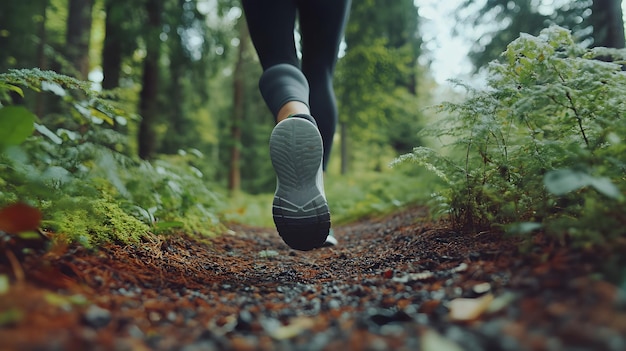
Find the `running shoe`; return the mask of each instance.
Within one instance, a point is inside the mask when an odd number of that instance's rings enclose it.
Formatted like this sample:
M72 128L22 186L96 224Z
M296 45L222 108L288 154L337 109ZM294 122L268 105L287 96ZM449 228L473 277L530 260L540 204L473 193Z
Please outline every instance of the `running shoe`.
M330 230L330 213L324 191L322 166L323 150L322 140L316 124L313 118L307 115L294 115L278 123L272 132L270 139L270 157L277 176L277 185L272 208L274 222L279 234L287 245L294 249L306 251L324 246Z

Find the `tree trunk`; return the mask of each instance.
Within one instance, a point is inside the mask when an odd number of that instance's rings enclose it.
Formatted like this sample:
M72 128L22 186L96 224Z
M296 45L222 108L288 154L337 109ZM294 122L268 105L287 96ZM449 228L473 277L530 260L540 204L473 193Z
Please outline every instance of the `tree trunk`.
M244 63L247 50L248 40L248 30L244 20L240 18L239 23L239 46L238 57L234 72L233 91L233 115L231 129L232 146L230 156L230 166L228 180L228 189L232 192L238 192L241 187L241 172L240 165L242 140L241 139L241 125L244 117L245 109L245 95L244 78L245 74Z
M594 47L624 48L625 44L624 25L621 6L621 0L594 0L591 8L592 12L590 18L593 29Z
M69 0L69 4L67 24L66 45L66 51L68 60L73 64L76 70L77 78L86 80L89 72L89 46L91 33L92 17L93 0Z
M39 25L39 41L37 49L37 55L38 67L42 70L48 70L48 61L45 52L45 45L47 44L46 27L47 14L48 0L43 0L45 1L41 1L41 7L40 12L42 19ZM37 94L35 102L35 114L41 118L45 114L46 104L46 94Z
M124 5L114 0L107 0L105 7L106 16L105 23L105 35L102 54L102 66L104 78L102 84L102 88L106 90L114 89L119 86L122 57L122 34L120 28L122 23L116 16L120 10L119 7Z
M162 153L171 154L175 153L182 148L188 147L190 140L197 140L194 127L185 111L189 111L189 105L192 103L187 98L189 94L187 87L191 62L185 58L183 43L183 38L177 33L172 33L168 40L169 78L162 85L166 91L168 98L168 107L161 109L161 114L167 118L167 128L159 145L158 152ZM185 0L178 0L178 6L176 10L171 10L169 17L182 19L184 17L183 10L185 4Z
M348 173L348 143L347 136L348 134L347 129L348 127L346 122L340 122L340 135L341 143L340 147L341 159L341 174L344 175Z
M161 0L148 0L146 3L146 8L148 19L145 38L146 46L146 55L143 65L142 89L140 93L140 112L142 119L139 128L138 140L139 148L139 156L143 159L148 159L152 157L156 148L156 134L154 130L154 125L158 108L157 96L158 92L159 69L158 64L160 53L161 7L162 8Z

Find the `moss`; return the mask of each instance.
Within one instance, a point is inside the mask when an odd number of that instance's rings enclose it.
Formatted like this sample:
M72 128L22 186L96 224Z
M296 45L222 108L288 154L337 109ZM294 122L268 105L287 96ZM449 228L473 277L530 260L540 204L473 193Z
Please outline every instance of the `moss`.
M50 222L56 232L63 233L70 242L77 242L86 247L91 248L110 242L119 242L127 244L136 243L143 237L149 233L150 229L147 225L128 214L115 203L105 199L94 200L83 197L64 199L57 204L57 208L61 208L65 210L54 212L54 218Z

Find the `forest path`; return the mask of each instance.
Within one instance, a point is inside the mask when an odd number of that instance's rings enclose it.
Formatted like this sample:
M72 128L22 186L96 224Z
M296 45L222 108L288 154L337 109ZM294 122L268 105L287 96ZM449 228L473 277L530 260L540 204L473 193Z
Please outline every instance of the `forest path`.
M536 248L522 255L514 239L487 232L461 235L442 223L429 223L424 208L412 208L392 215L337 227L334 231L341 245L307 252L291 251L272 229L232 226L228 233L202 243L178 235L134 246L108 246L94 253L81 248L57 247L45 254L16 257L20 264L0 258L0 274L19 278L0 297L0 350L427 350L626 350L626 302L614 285L592 277L600 262L599 255L565 249L538 239Z

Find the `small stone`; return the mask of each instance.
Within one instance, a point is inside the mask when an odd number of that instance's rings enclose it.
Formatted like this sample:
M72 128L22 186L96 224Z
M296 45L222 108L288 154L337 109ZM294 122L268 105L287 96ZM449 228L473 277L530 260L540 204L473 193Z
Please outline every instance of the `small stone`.
M100 307L96 305L91 305L83 315L83 321L88 325L94 328L100 328L106 326L111 320L111 313L107 310Z
M341 304L338 300L334 299L333 299L329 301L328 304L329 309L336 309L340 308Z
M472 291L477 294L480 295L481 295L490 291L491 289L491 284L486 282L484 283L478 284L472 287Z
M466 270L470 267L465 263L461 263L462 264L458 264L460 265L456 267L451 270L451 273L458 273L468 271Z
M175 322L177 318L177 314L173 311L169 311L167 314L167 320L171 322Z
M241 331L248 331L252 330L252 323L254 322L254 318L252 314L248 311L244 310L239 313L239 314L237 318L237 324L235 328L236 330Z
M277 251L273 250L263 250L259 252L259 257L262 258L270 258L278 256L279 254Z
M152 311L148 313L148 318L151 322L156 323L160 321L161 320L161 316L158 312L154 311Z

